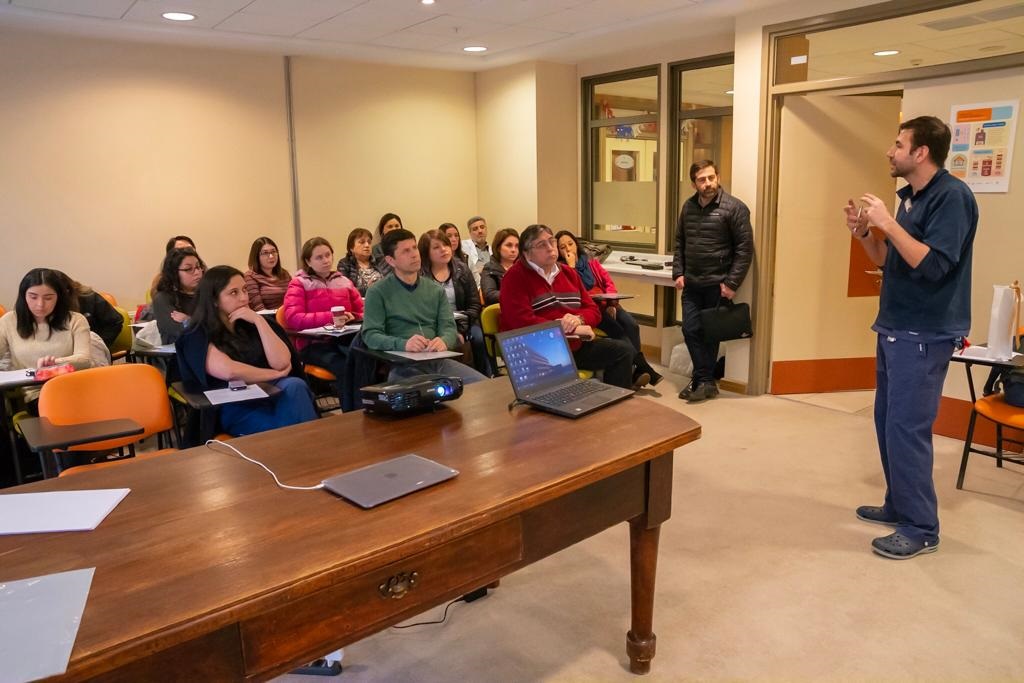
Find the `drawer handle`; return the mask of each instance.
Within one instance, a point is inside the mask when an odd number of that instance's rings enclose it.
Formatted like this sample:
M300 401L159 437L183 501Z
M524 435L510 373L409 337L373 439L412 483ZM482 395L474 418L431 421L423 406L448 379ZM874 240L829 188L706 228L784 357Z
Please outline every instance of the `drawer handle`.
M415 587L419 579L419 574L416 570L408 573L404 572L395 575L389 578L378 586L378 590L382 598L398 599L402 598Z

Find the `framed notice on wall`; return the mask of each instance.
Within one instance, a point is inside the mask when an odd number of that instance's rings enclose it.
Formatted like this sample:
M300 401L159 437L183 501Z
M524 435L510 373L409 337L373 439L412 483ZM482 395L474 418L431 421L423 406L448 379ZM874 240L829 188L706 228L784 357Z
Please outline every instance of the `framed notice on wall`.
M1012 164L1012 155L1019 109L1019 100L998 102L960 105L952 106L950 121L952 140L947 166L951 174L964 180L975 193L1008 193Z

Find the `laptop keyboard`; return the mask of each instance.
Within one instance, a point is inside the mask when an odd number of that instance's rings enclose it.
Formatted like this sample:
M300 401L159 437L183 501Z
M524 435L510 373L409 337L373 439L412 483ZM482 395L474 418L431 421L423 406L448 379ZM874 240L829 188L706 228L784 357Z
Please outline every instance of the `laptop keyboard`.
M588 395L602 391L606 389L607 385L597 382L578 382L538 396L534 399L549 405L566 405Z

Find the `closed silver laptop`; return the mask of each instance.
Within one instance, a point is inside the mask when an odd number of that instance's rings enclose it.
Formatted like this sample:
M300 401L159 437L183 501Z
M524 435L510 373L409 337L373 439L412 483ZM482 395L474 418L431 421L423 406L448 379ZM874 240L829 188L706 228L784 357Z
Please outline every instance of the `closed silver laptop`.
M414 454L408 454L338 475L323 481L324 488L363 508L370 508L450 479L458 475L459 471Z

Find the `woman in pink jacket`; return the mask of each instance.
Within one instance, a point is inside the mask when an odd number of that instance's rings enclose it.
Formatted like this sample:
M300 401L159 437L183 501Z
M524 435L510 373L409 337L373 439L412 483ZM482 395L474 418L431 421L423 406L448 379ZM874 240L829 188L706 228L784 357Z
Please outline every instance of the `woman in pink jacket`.
M333 268L334 260L333 248L327 240L321 237L315 237L303 243L300 268L289 283L283 302L285 326L290 330L296 331L322 327L334 323L331 308L343 305L345 322L363 318L363 300L353 282ZM348 345L353 338L349 337L297 338L295 344L303 361L325 368L336 376L335 388L340 401L344 396Z

